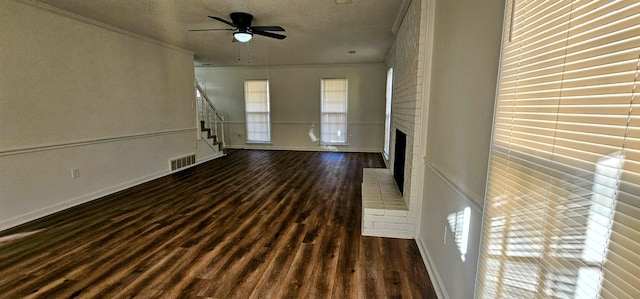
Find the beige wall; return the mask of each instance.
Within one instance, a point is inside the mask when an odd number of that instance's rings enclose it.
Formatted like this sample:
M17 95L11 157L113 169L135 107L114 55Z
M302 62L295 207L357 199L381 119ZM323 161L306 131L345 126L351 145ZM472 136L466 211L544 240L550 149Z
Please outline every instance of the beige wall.
M464 2L458 1L437 1L432 77L430 96L428 136L429 140L426 152L427 161L466 191L477 204L482 204L486 179L484 171L477 172L486 169L490 142L498 64L504 0L493 0L480 5L473 1Z
M424 0L423 7L435 4L435 17L432 59L429 88L425 93L428 110L424 165L424 189L420 214L421 221L417 241L428 257L430 267L445 298L472 298L474 287L481 229L482 203L484 195L492 122L504 5L504 1L499 0L483 1L466 0L462 1ZM470 230L468 250L465 261L461 260L459 252L447 223L447 215L463 210L466 206L471 208Z
M168 159L195 152L196 124L193 83L194 79L192 53L167 46L79 17L30 1L0 0L2 34L0 38L0 219L0 230L101 196L168 173ZM71 178L72 168L79 168L81 177Z
M316 142L312 142L308 134L313 124L315 136L319 137L320 105L320 82L322 78L347 78L349 91L348 100L348 146L337 146L338 151L353 151L382 152L384 137L384 116L386 71L383 64L368 64L362 65L275 66L267 67L214 68L210 67L196 68L197 81L204 81L207 94L225 118L225 136L227 147L235 148L310 150L329 150ZM268 79L270 83L271 131L271 143L266 145L262 144L246 144L246 136L244 106L244 81L250 79Z

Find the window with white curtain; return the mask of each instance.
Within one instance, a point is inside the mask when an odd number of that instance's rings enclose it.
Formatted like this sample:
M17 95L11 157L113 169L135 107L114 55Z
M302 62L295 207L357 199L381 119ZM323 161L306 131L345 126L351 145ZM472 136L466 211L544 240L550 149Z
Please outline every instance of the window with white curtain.
M320 131L322 144L347 144L347 96L348 94L347 79L321 79L321 127Z
M507 4L487 189L476 291L477 298L640 298L640 112L638 79L640 75L640 1L542 1L508 0Z
M247 80L245 83L245 104L246 120L247 142L261 143L270 142L270 114L269 91L269 84L268 80Z
M385 130L384 149L383 153L386 159L389 159L390 146L391 114L392 95L393 93L392 86L393 88L393 68L390 68L387 73L386 89L385 124Z

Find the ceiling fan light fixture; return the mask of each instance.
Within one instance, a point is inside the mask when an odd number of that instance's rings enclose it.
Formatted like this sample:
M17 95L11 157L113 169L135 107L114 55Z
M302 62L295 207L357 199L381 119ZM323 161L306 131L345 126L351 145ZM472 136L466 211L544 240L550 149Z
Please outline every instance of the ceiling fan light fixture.
M207 16L210 18L230 26L234 28L222 29L225 30L230 30L234 31L233 35L234 37L233 42L241 42L245 43L251 40L254 34L257 35L281 40L286 38L286 36L281 34L271 32L271 31L282 32L286 30L280 26L251 26L251 21L253 20L253 16L247 13L239 12L234 12L230 14L231 22L221 18L213 16ZM197 30L200 31L209 31L212 29L206 29L204 30Z
M237 41L242 42L247 42L251 40L252 38L252 33L244 31L239 31L234 33L234 37Z

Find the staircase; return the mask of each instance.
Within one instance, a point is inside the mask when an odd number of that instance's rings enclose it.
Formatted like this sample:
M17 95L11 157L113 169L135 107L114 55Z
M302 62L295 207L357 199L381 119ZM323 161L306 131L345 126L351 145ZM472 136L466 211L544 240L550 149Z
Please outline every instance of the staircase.
M218 138L216 134L212 134L212 129L206 127L206 123L203 119L200 122L200 128L201 134L205 134L206 132L206 138L208 139L212 139L212 144L215 148L217 146L218 151L224 151L227 149L223 147L223 142L218 140Z
M212 102L206 94L204 90L196 80L195 82L198 111L200 122L200 136L212 142L205 142L216 152L218 152L222 155L226 154L226 149L224 146L224 120L222 116L215 107Z

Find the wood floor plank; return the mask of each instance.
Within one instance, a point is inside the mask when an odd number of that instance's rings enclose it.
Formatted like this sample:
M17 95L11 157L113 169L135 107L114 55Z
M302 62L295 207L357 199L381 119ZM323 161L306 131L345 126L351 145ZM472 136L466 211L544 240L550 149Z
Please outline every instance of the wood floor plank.
M224 274L230 283L227 287L219 288L213 297L228 298L235 296L242 298L248 298L268 265L271 255L276 254L270 247L278 243L279 233L291 225L290 220L297 212L289 202L295 198L292 197L286 197L279 201L275 201L275 198L269 199L277 203L275 208L270 211L260 215L260 221L258 227L256 242L242 242L238 245L249 248L253 251L241 257L235 265Z
M301 295L303 288L310 286L311 282L306 279L311 270L309 263L312 257L314 249L314 244L306 243L302 243L298 249L289 270L284 279L281 283L278 290L273 298L302 298Z
M410 267L405 259L401 256L395 256L394 252L406 252L407 248L407 242L396 242L392 243L388 242L381 242L377 245L381 246L379 251L383 259L384 269L383 273L385 290L387 290L388 298L412 298L413 296L409 288L404 287L404 284L409 284L412 278L408 277L406 272L401 270L405 267Z
M339 255L339 249L342 244L342 239L335 239L339 227L335 226L325 226L320 233L320 235L314 244L314 251L309 266L311 270L306 280L311 283L302 291L300 298L329 298L333 291L335 280L323 279L326 277L335 277Z
M379 247L380 238L366 237L361 238L360 254L362 258L361 266L364 270L361 276L363 286L364 296L366 298L389 298L388 291L392 291L387 289L386 288L384 278L385 266L381 259L383 258ZM370 269L378 269L375 271L367 271Z
M331 298L363 298L363 291L360 276L365 271L361 265L360 251L359 232L342 228L336 232L335 238L344 240L338 254L338 262L334 280L334 286ZM347 240L359 240L357 241L349 241Z
M283 285L282 282L291 266L296 255L302 243L303 238L306 233L306 228L304 224L300 224L294 223L288 227L285 231L279 233L280 242L273 244L270 248L275 256L272 256L271 260L268 264L259 280L252 291L250 298L256 299L259 298L276 298L275 293L280 290L272 286L277 285Z
M355 153L235 150L226 156L4 231L0 232L0 293L2 298L323 298L437 298L414 240L361 237L361 198L362 168L385 167L379 154Z

